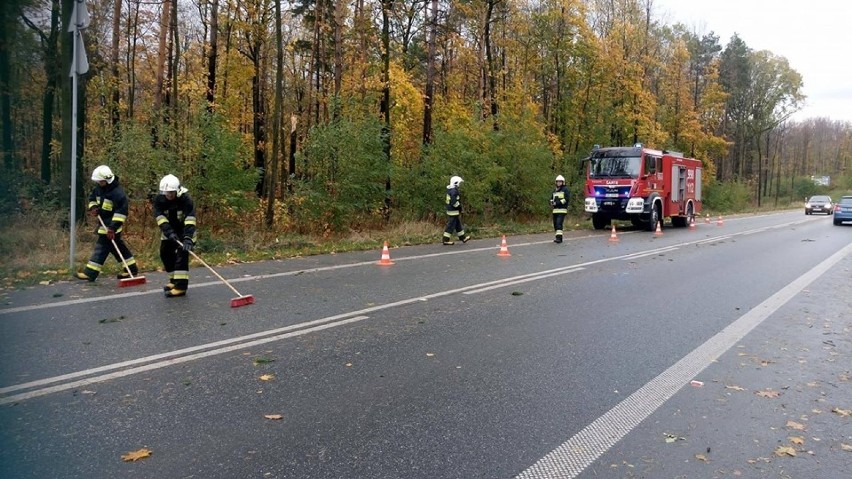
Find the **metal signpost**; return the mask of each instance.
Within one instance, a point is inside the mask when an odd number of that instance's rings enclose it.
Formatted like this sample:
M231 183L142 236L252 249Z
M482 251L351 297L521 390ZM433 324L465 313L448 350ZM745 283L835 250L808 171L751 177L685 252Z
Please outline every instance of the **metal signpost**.
M72 122L71 145L71 206L69 222L70 234L70 271L72 275L75 267L75 246L76 242L77 160L78 100L78 86L79 76L86 73L89 67L81 30L87 28L90 23L90 17L85 4L85 0L75 0L70 23L68 31L73 34L73 49L70 76L72 80Z

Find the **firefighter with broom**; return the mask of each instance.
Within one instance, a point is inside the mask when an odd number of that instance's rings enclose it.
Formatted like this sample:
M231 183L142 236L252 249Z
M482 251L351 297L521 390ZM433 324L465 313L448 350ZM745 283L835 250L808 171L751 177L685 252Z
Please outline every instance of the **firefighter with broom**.
M160 255L164 268L168 275L169 281L164 287L165 297L178 297L185 296L188 288L189 276L188 270L190 253L194 247L196 239L196 217L195 208L186 188L181 185L177 177L169 173L161 179L159 187L160 193L154 198L153 209L156 222L161 231Z
M121 237L128 213L129 205L128 199L117 177L107 165L101 165L94 169L91 178L96 184L88 198L88 214L93 217L100 217L97 233L97 239L94 250L84 270L76 272L75 277L80 280L95 281L101 272L105 261L110 254L123 263L125 270L117 274L118 279L126 279L138 275L138 266L129 249Z
M454 245L453 234L457 235L459 240L465 243L470 240L470 236L465 233L460 217L462 211L462 207L460 198L459 187L464 180L458 176L451 176L449 185L446 186L446 194L445 199L446 213L448 218L442 239L442 245Z

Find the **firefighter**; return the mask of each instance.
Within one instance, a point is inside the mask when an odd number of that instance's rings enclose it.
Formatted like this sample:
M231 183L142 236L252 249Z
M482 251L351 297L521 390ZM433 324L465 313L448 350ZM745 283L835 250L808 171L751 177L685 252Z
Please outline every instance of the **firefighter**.
M185 296L188 288L189 277L188 270L190 253L193 249L196 241L196 216L194 204L188 193L187 188L183 187L174 175L168 174L161 179L159 187L160 194L155 197L153 208L155 219L161 231L160 255L164 268L168 275L169 281L164 287L165 297L178 297Z
M460 176L451 176L450 183L446 188L446 195L445 200L448 219L443 235L442 242L445 245L454 245L453 234L455 231L459 240L465 243L470 239L470 235L466 235L460 219L462 208L460 200L459 187L463 180Z
M555 189L552 193L550 203L552 209L553 225L555 232L555 236L554 243L562 243L563 239L563 223L569 209L567 209L570 196L569 190L565 184L565 179L561 174L555 177Z
M138 267L136 261L121 236L128 213L128 199L119 181L108 166L102 165L94 169L91 179L97 183L88 198L88 214L93 217L100 217L104 224L98 223L96 232L98 236L94 250L84 270L76 272L75 277L80 280L95 281L102 270L104 262L111 253L117 261L122 262L122 256L127 267L134 276L138 273ZM122 279L131 277L124 267L117 277Z

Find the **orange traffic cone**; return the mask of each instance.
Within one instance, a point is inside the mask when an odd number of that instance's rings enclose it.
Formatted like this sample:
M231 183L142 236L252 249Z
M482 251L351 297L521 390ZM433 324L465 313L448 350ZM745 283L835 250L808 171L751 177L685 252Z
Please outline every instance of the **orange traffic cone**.
M655 232L654 231L654 236L662 236L663 234L661 227L661 221L658 221Z
M722 216L723 215L719 215L718 219L716 223L716 225L721 227L724 224Z
M386 240L383 247L380 261L377 263L380 265L392 265L395 263L391 261L389 253L388 244Z
M695 220L694 216L690 218L689 228L693 231L696 227Z
M706 214L705 219L705 224L710 224L711 222L710 217L709 219L709 214Z
M617 236L615 223L612 224L611 234L609 240L611 242L618 242L619 240Z
M506 235L503 235L502 240L500 247L500 249L497 255L497 256L506 257L512 256L511 255L508 250L506 239Z

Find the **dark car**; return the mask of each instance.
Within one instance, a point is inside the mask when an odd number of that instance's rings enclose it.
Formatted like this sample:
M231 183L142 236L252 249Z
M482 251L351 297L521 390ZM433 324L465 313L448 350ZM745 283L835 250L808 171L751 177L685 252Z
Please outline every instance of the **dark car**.
M830 215L833 213L834 209L831 198L829 196L821 195L814 195L805 203L805 214L808 215L815 213L823 213Z
M833 221L834 225L840 225L844 222L848 222L852 221L852 196L843 196L835 206L834 209L834 217Z

